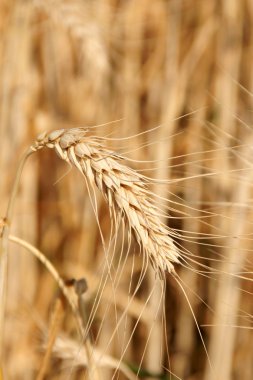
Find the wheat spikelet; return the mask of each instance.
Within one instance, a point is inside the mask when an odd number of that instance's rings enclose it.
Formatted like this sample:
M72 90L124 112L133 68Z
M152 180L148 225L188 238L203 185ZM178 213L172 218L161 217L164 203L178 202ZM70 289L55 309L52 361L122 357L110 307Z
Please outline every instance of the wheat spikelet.
M109 62L106 49L106 44L104 36L104 30L98 21L94 16L96 12L92 3L87 3L80 1L65 2L60 0L61 1L38 1L37 6L47 12L48 16L54 21L56 25L59 24L65 27L73 38L78 41L79 51L80 57L82 60L86 69L93 74L95 79L99 79L98 76L103 78L108 74L109 68Z
M64 160L78 168L92 186L96 185L104 196L109 206L112 211L112 215L116 215L123 218L128 224L130 229L134 234L141 249L151 262L155 270L162 275L164 271L173 272L174 268L173 263L179 263L179 253L169 234L169 228L160 221L159 214L159 210L155 205L152 197L152 193L147 187L147 181L142 175L122 163L123 158L114 152L108 150L103 144L103 139L96 137L92 137L88 135L88 129L76 128L65 130L57 130L50 133L45 133L39 136L32 148L35 151L44 147L54 148L58 155Z
M64 335L56 337L53 348L53 353L56 358L63 360L67 365L68 361L72 366L77 367L85 367L89 365L86 350L82 347L80 347L80 344L72 339ZM137 380L137 378L130 368L123 362L114 357L110 355L106 355L98 349L93 347L93 359L98 369L99 368L110 368L114 369L119 370L125 375L127 379L132 380Z

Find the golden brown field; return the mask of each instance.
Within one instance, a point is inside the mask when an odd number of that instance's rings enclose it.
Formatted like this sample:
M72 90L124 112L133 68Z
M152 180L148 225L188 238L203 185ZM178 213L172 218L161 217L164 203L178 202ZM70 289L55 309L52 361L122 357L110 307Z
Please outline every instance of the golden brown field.
M253 172L253 0L64 0L0 0L0 237L0 379L21 380L63 379L116 380L150 379L159 380L251 380L253 376L253 230L252 226ZM25 162L16 193L11 194L22 157L30 146L38 148ZM49 134L61 128L65 131Z

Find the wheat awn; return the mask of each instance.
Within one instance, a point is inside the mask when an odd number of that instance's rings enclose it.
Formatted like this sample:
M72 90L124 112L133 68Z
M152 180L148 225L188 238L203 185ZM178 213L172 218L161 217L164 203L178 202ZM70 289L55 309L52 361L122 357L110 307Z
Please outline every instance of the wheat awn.
M152 194L147 185L147 179L138 172L122 163L123 159L120 155L107 149L104 145L104 140L98 137L89 136L88 129L82 128L75 128L66 130L62 129L40 135L31 149L35 151L44 147L53 148L61 158L70 164L72 164L84 175L90 185L95 186L102 192L108 204L112 214L124 218L135 237L142 251L148 258L157 272L161 275L167 270L169 272L174 272L174 263L179 263L179 252L171 237L169 228L161 222L159 215L159 209L155 206Z

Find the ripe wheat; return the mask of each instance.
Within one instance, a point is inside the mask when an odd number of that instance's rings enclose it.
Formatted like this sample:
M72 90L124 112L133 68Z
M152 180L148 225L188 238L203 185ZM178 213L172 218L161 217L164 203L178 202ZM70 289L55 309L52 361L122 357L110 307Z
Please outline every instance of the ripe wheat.
M53 148L61 158L70 164L73 164L85 177L91 186L95 186L101 191L105 198L113 215L124 218L135 237L142 251L150 261L157 272L162 275L165 271L174 272L174 263L179 263L179 252L172 239L169 235L170 231L168 227L161 222L159 215L159 209L155 206L151 191L147 188L147 180L140 174L122 163L123 158L119 155L109 150L105 147L101 138L89 136L88 129L83 128L76 128L66 130L62 129L40 135L37 139L35 143L31 148L35 151L44 147Z

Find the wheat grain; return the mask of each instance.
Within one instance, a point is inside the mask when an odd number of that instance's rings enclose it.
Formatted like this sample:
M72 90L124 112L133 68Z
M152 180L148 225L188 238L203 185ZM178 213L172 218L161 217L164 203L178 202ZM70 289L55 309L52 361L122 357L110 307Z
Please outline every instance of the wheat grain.
M152 197L152 193L148 188L147 181L141 174L122 163L123 158L119 155L107 149L103 143L103 139L97 137L89 136L88 129L82 128L67 129L56 130L48 134L44 133L38 137L35 143L31 148L35 151L44 147L53 148L62 159L78 168L92 186L96 185L104 196L112 211L112 215L122 216L133 233L142 251L148 258L156 271L162 274L166 271L171 272L175 271L173 263L179 263L179 252L173 241L169 235L170 231L168 227L162 223L159 217L159 210L155 205Z

